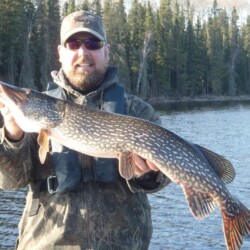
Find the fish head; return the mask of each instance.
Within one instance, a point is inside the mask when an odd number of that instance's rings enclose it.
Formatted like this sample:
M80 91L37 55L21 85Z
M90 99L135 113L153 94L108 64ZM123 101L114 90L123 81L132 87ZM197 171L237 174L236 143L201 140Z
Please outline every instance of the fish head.
M49 96L40 92L25 88L19 88L15 86L10 85L0 81L0 102L1 102L8 107L12 115L15 119L19 126L26 132L38 132L42 129L49 129L55 127L60 123L61 123L64 111L64 103L63 101Z

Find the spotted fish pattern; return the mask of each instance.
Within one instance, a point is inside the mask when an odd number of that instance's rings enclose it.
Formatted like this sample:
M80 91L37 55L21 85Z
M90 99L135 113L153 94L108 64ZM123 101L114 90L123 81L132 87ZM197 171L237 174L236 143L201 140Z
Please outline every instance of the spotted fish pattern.
M187 141L174 133L158 125L142 119L95 110L63 100L57 99L29 89L22 89L0 82L0 99L9 107L20 127L26 132L39 132L39 142L41 146L41 160L46 157L48 138L52 138L65 146L82 153L100 157L115 157L127 164L128 168L133 168L134 164L138 164L129 154L138 155L158 168L173 182L181 186L193 216L197 218L207 217L217 204L221 212L224 228L224 234L228 250L235 250L240 249L244 236L250 236L250 211L237 199L230 194L226 184L232 182L235 176L235 171L230 162L223 157L205 148ZM131 177L128 169L126 179Z

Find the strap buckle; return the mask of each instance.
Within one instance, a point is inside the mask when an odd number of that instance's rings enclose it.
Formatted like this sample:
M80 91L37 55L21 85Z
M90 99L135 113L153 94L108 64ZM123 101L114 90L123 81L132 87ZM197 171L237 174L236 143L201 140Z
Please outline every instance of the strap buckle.
M57 192L58 190L58 181L56 176L48 176L47 180L47 184L48 192L51 194L53 194Z

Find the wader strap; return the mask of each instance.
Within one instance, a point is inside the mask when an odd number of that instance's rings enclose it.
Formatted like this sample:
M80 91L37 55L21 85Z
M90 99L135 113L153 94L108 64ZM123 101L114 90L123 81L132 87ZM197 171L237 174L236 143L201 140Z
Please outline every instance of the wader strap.
M100 109L108 112L120 114L124 114L125 108L125 103L124 92L125 92L123 87L117 84L113 84L113 85L104 91L102 92L100 100L101 101L101 105Z
M29 213L29 216L33 216L37 214L40 206L40 200L39 202L40 196L40 189L41 183L40 183L36 185L32 184L30 184L30 188L32 192L32 201Z

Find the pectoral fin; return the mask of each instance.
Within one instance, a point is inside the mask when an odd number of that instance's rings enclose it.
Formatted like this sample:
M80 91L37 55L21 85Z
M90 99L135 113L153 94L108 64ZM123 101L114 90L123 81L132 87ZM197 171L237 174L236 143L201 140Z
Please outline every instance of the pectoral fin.
M120 152L119 159L119 172L121 176L127 180L130 180L134 175L134 163L131 156L131 152L126 151L121 153Z
M40 147L39 148L39 158L41 163L44 164L46 157L46 156L49 151L49 142L50 138L49 133L47 130L43 129L41 130L40 130L37 140Z

